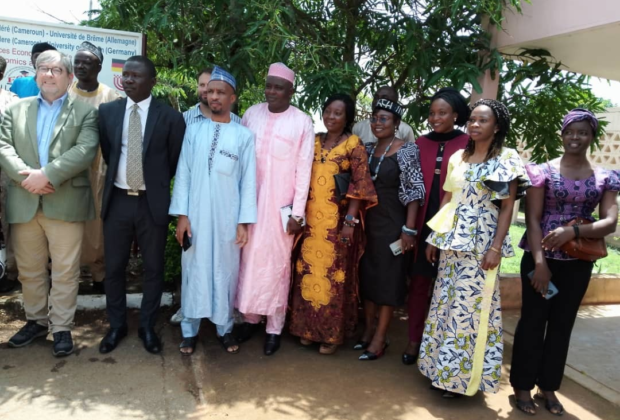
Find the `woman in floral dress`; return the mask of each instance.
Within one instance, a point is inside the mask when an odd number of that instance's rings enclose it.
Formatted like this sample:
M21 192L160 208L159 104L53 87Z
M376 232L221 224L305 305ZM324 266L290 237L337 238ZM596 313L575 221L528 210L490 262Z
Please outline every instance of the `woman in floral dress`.
M355 104L349 95L333 95L323 105L323 120L328 132L316 135L314 158L309 195L306 211L307 225L300 241L301 251L295 265L293 281L290 318L290 333L299 337L302 345L320 343L319 352L323 354L333 354L347 335L352 334L357 322L358 288L358 264L364 248L364 238L361 221L364 210L377 204L377 197L370 175L366 152L362 142L357 136L350 134L355 114ZM334 176L346 175L351 178L345 196L341 196Z
M508 234L515 200L521 197L530 184L523 163L515 150L502 147L510 126L510 117L505 105L493 100L483 99L475 104L468 122L469 141L464 151L454 153L450 158L446 180L443 187L446 192L439 212L428 224L434 230L427 240L427 257L431 263L439 261L438 272L421 346L418 363L420 371L432 381L433 388L443 390L446 399L464 395L473 396L477 391L498 392L503 352L498 270L501 257L515 256Z

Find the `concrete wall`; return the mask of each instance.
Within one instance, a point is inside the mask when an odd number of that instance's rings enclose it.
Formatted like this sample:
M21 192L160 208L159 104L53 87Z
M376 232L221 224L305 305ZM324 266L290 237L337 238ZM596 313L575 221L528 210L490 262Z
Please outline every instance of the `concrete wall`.
M589 287L583 300L581 305L592 305L615 304L620 303L620 279L619 275L605 274L593 274ZM521 309L521 296L522 282L519 274L501 274L500 286L501 306L503 310L512 309Z
M598 27L609 25L617 25L620 21L620 1L616 0L532 0L531 5L522 1L522 15L512 10L507 10L505 14L505 20L502 24L502 31L498 31L495 37L495 41L498 48L505 48L517 44L522 44L536 41L541 39L583 31ZM600 45L601 49L606 50L606 46Z

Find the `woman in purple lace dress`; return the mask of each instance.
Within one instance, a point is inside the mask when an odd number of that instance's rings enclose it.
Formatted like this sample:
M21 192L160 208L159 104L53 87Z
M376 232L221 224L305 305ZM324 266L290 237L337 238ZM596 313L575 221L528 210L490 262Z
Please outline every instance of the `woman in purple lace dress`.
M537 411L531 396L531 390L538 384L539 391L535 396L543 401L546 409L555 415L562 415L564 410L555 393L560 388L569 347L571 333L581 301L588 287L593 267L593 262L576 259L560 250L561 245L578 236L589 238L602 238L615 231L618 215L617 196L620 189L620 182L615 172L592 166L586 156L598 129L598 121L592 112L582 109L575 109L565 116L561 131L564 153L560 158L538 165L531 164L526 166L532 185L527 195L526 206L527 230L519 246L525 250L520 269L522 282L522 312L515 336L510 379L514 391L518 409L532 415ZM595 223L572 228L563 225L579 216ZM545 298L551 283L557 288L558 294L549 299ZM592 214L599 205L599 220L595 221Z

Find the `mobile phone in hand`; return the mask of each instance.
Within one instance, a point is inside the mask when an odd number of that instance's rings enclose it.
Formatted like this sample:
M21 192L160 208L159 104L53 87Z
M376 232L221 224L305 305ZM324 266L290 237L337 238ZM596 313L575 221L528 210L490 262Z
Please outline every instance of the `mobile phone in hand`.
M559 293L559 291L555 285L550 281L548 285L548 289L546 295L543 297L548 300L550 299ZM532 280L535 272L534 270L529 273L528 274L529 279Z
M182 248L183 246L183 251L187 251L192 245L192 243L191 239L188 235L187 231L185 231L183 238L183 243Z
M402 254L402 241L403 240L399 239L398 240L394 242L389 245L393 255L397 256Z

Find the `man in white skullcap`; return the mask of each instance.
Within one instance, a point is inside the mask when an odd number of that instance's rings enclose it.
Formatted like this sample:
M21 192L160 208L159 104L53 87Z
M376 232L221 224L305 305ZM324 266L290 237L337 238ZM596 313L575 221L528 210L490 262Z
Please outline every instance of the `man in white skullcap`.
M294 72L281 62L270 65L265 87L266 102L251 107L245 113L241 122L256 134L258 222L249 228L249 240L242 253L240 275L237 296L237 308L244 316L246 322L243 326L239 338L242 342L249 339L263 316L267 317L266 336L264 351L265 355L272 355L279 349L281 333L284 325L290 284L291 253L295 234L301 231L301 225L304 218L314 152L314 131L312 121L309 116L290 104L294 91ZM292 206L291 215L284 231L282 224L281 208Z

